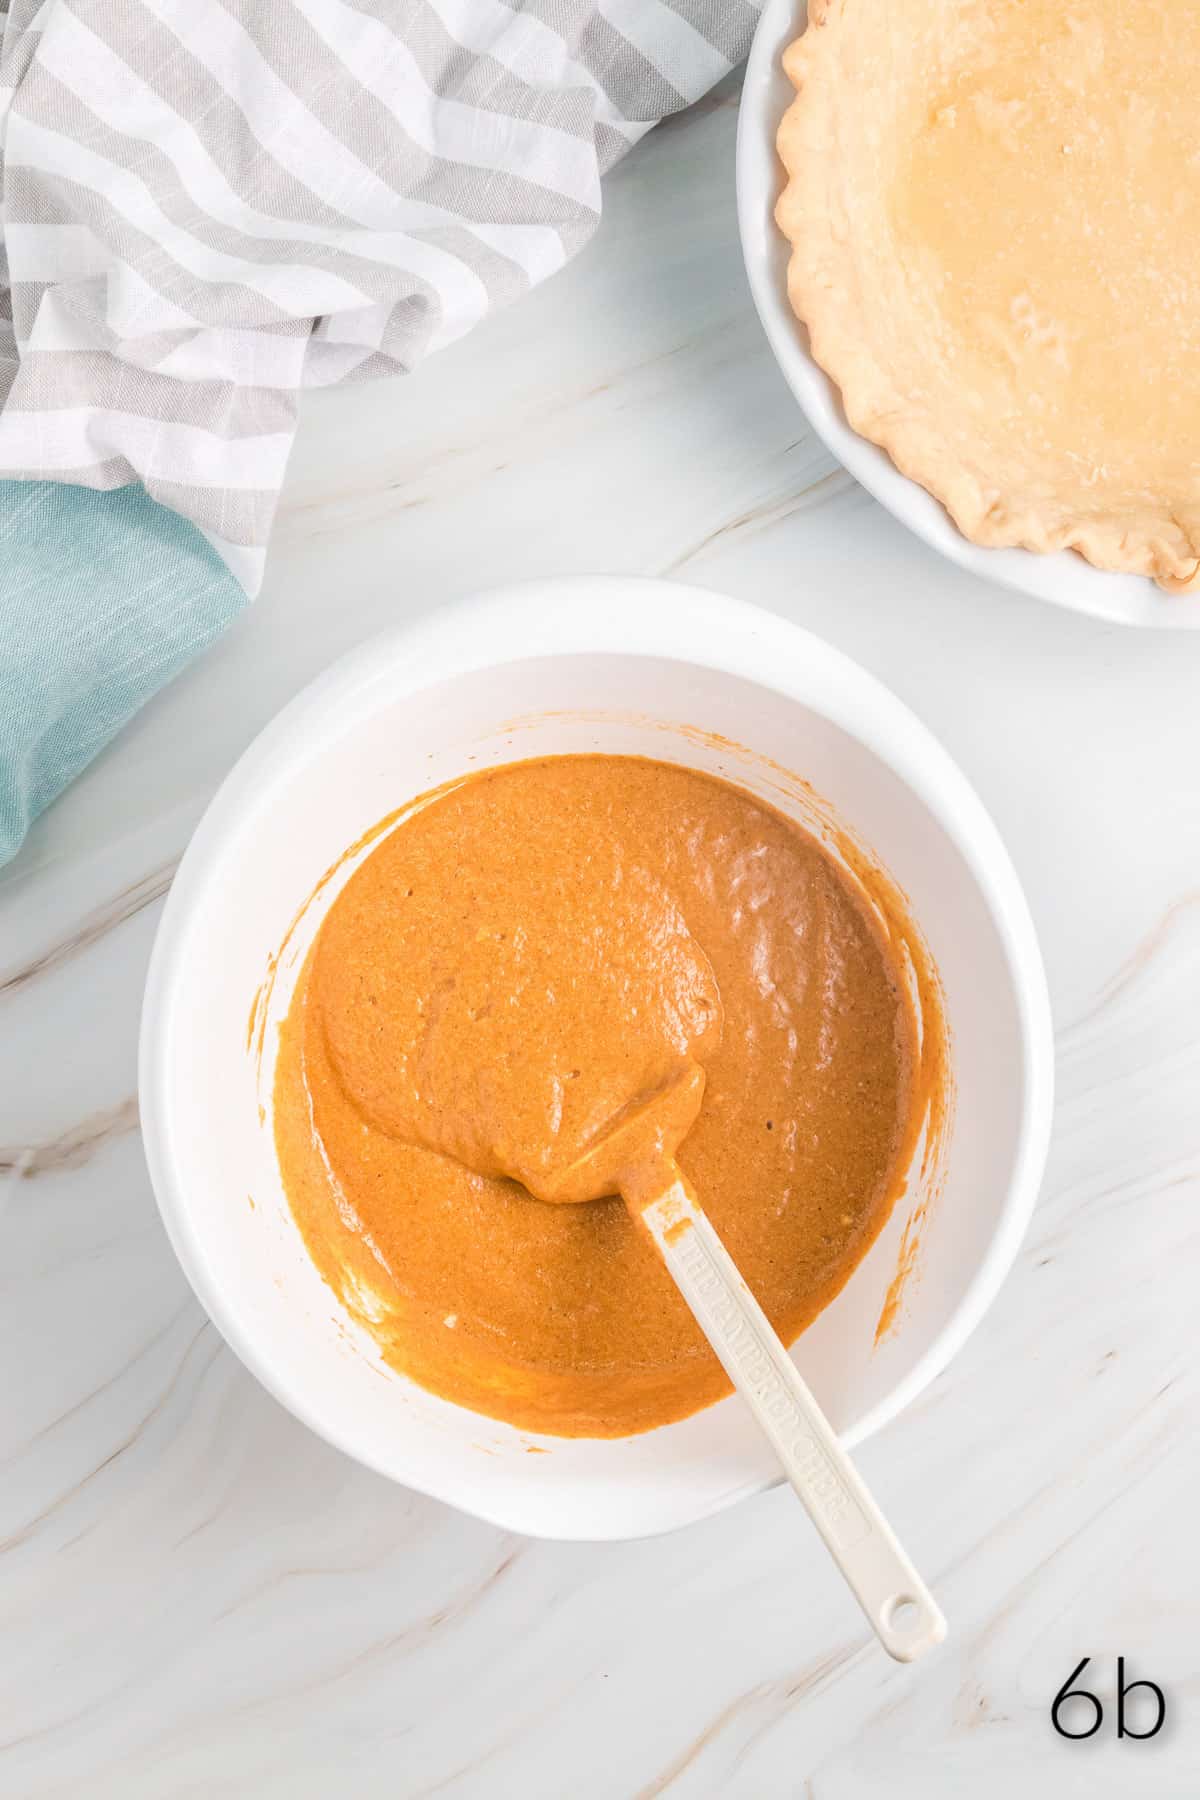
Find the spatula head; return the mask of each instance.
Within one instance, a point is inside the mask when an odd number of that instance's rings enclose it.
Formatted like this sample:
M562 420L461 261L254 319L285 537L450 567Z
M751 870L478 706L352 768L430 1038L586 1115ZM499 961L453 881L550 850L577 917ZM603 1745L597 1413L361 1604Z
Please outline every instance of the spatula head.
M551 1171L529 1190L538 1198L557 1203L579 1203L620 1194L637 1209L659 1197L676 1177L675 1159L680 1145L698 1116L705 1085L705 1071L695 1062L685 1062L659 1086L632 1099L599 1131L577 1159L557 1172Z

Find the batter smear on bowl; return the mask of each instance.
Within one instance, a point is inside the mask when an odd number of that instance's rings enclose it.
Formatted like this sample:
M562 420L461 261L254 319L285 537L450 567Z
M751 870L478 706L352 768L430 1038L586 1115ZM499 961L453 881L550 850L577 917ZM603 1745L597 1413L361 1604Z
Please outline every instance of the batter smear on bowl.
M275 1071L274 1120L279 1162L294 1216L321 1274L380 1342L387 1360L439 1395L524 1428L570 1436L619 1436L689 1415L729 1387L646 1234L619 1197L588 1200L577 1179L616 1120L650 1118L671 1140L644 1144L638 1155L674 1154L776 1329L789 1343L839 1291L887 1219L945 1072L941 1018L917 1020L910 944L894 914L807 831L746 791L692 769L638 758L594 755L537 759L474 775L409 812L358 867L321 926L289 1008Z

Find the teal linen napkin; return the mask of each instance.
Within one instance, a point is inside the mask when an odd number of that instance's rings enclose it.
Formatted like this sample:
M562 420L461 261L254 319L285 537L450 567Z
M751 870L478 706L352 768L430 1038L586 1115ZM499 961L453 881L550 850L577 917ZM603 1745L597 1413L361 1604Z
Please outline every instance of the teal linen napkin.
M35 816L74 778L144 702L222 631L247 602L244 590L197 527L152 499L137 485L104 492L47 481L0 481L0 592L3 596L0 660L0 865L14 855Z

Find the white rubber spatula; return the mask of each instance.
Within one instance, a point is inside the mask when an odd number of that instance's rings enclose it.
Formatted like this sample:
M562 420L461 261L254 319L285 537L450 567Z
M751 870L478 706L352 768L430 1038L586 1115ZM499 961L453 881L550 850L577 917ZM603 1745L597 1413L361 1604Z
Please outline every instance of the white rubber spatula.
M729 1377L773 1447L785 1473L887 1652L898 1661L912 1661L940 1643L947 1632L944 1615L897 1539L704 1212L680 1179L640 1214L666 1266Z
M947 1632L944 1615L890 1528L814 1398L672 1159L698 1111L704 1088L702 1072L693 1066L677 1081L627 1108L542 1197L574 1203L621 1191L634 1216L644 1223L666 1266L723 1367L775 1451L785 1473L887 1652L898 1661L911 1662L941 1642Z

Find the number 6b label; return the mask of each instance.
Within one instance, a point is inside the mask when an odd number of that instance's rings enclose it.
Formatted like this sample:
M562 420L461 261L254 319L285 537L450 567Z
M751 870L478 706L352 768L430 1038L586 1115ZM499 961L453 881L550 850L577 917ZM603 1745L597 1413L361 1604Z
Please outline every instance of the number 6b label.
M1156 1736L1165 1724L1167 1705L1163 1689L1150 1679L1126 1679L1126 1659L1119 1655L1116 1662L1116 1709L1115 1734L1118 1738L1142 1741ZM1105 1721L1104 1707L1099 1697L1089 1688L1077 1684L1093 1659L1085 1656L1080 1660L1057 1693L1051 1707L1051 1722L1058 1735L1072 1741L1082 1741L1093 1737L1101 1731ZM1136 1729L1127 1709L1131 1697L1140 1692L1152 1697L1153 1721L1144 1729ZM1144 1724L1149 1717L1146 1702L1134 1702L1139 1721Z

